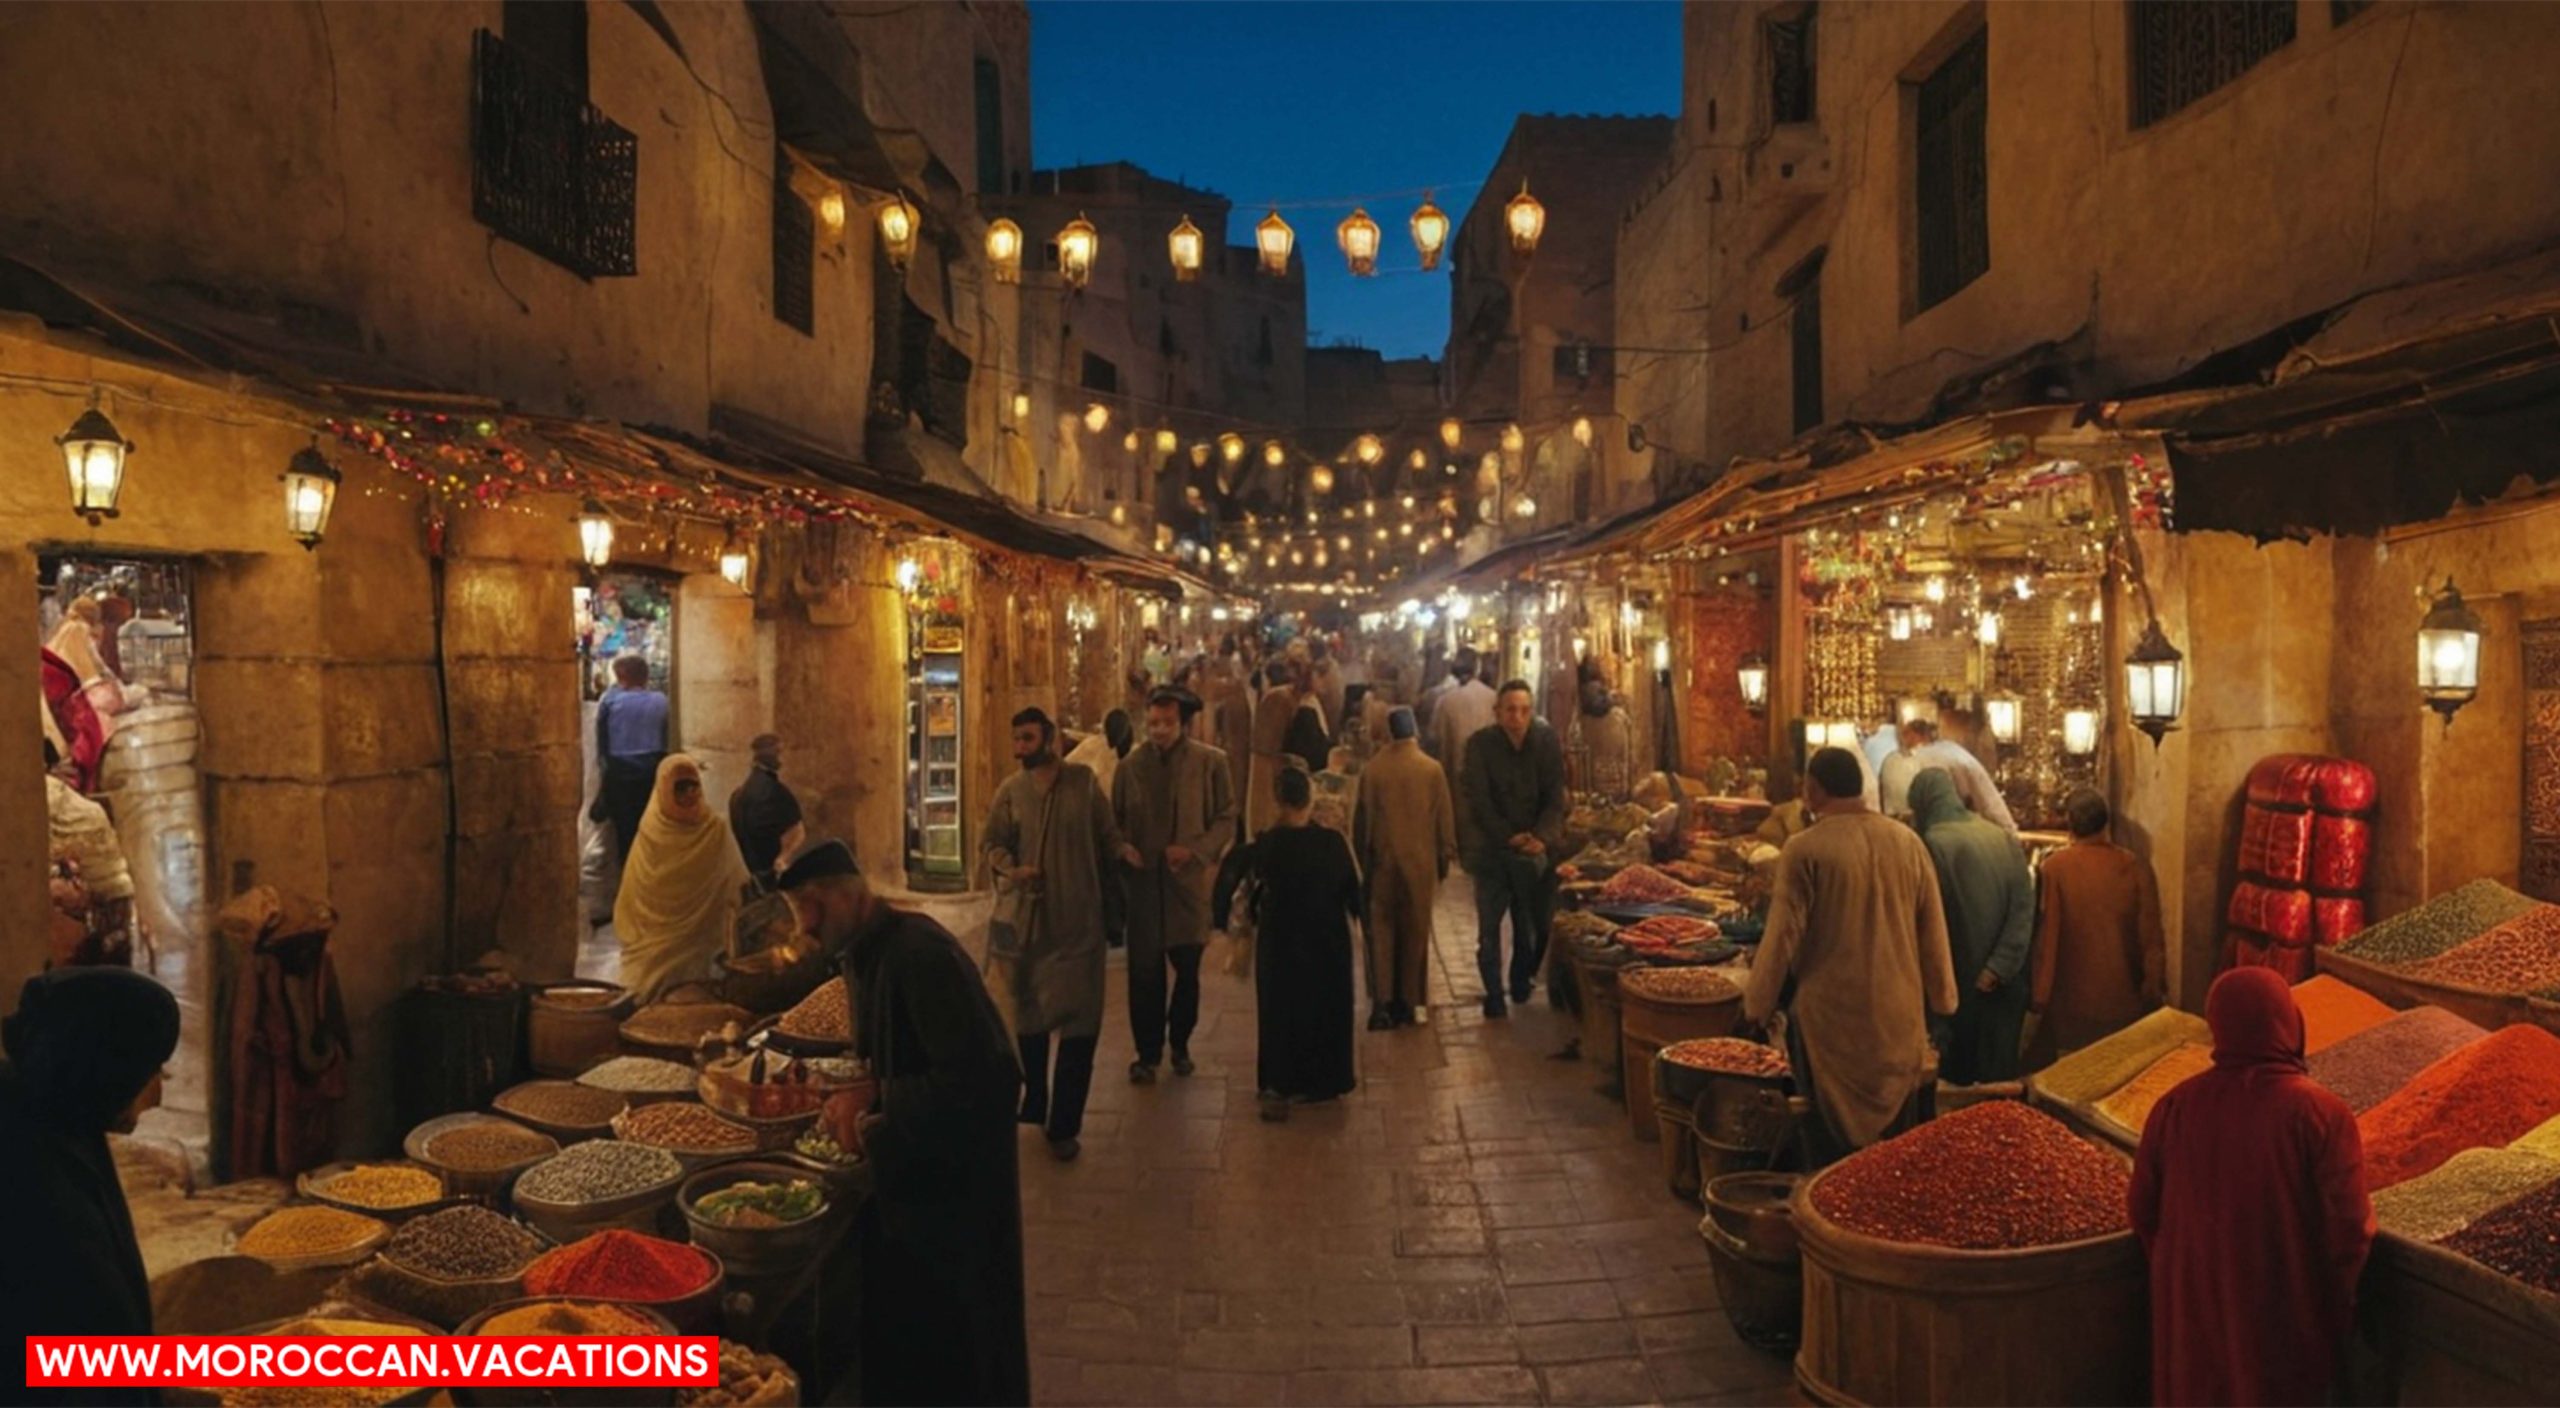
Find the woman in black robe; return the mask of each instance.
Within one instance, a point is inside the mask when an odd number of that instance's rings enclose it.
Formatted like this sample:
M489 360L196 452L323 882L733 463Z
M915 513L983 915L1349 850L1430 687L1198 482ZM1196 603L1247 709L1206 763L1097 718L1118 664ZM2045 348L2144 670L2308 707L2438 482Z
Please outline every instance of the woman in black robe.
M1354 1089L1352 927L1361 907L1358 873L1346 840L1336 831L1311 824L1312 779L1294 766L1277 774L1279 820L1248 848L1249 856L1222 876L1215 912L1227 915L1244 872L1253 875L1258 1036L1257 1081L1265 1120L1286 1120L1290 1104L1327 1101Z
M149 1284L106 1134L130 1132L141 1114L157 1103L164 1065L178 1043L179 1011L173 995L151 978L124 968L70 967L28 980L14 1012L0 1026L0 1192L0 1205L11 1213L11 1248L0 1260L0 1342L16 1357L28 1335L146 1335L153 1331ZM0 1403L156 1403L158 1395L147 1387L82 1390L25 1388L19 1369L0 1369Z

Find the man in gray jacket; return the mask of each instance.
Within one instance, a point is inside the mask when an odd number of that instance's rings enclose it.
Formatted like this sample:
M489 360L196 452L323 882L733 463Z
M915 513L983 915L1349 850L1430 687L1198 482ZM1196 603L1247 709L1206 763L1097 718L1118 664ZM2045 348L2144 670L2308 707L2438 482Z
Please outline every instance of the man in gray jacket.
M1113 802L1123 842L1119 854L1129 871L1127 930L1129 1013L1136 1058L1129 1069L1132 1083L1152 1083L1169 1038L1175 1074L1188 1077L1195 1069L1187 1045L1198 1018L1200 963L1209 928L1210 895L1222 856L1233 839L1237 812L1231 768L1223 751L1189 738L1185 725L1200 707L1198 699L1178 689L1159 688L1149 696L1145 713L1146 743L1123 760L1113 780Z
M1485 993L1482 1006L1486 1017L1506 1017L1501 956L1503 918L1511 919L1513 950L1508 972L1510 1001L1525 1002L1544 956L1555 852L1561 843L1566 807L1562 748L1553 728L1535 717L1534 695L1524 680L1505 682L1497 697L1494 722L1467 738L1460 773L1462 842L1466 867L1474 879L1479 925L1478 967ZM1442 721L1448 722L1448 704L1443 702Z

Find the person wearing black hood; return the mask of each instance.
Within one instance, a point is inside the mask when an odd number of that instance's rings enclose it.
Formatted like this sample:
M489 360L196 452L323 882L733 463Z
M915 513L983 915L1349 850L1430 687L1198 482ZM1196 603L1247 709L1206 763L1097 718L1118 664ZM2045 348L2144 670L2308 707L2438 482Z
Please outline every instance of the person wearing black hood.
M0 1023L0 1151L0 1205L12 1210L15 1241L0 1263L0 1343L15 1352L29 1334L141 1335L153 1332L149 1283L106 1134L131 1132L140 1115L157 1104L166 1063L177 1045L180 1017L175 997L150 977L123 968L74 967L54 970L27 981L14 1013ZM157 1394L144 1387L93 1390L27 1389L19 1372L0 1370L0 1403L156 1403Z

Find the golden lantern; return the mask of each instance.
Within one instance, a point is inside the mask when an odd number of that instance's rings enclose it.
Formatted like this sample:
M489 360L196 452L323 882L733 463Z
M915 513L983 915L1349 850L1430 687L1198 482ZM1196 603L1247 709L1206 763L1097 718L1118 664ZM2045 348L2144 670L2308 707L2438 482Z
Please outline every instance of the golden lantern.
M610 564L615 534L614 526L601 502L590 496L584 502L576 520L580 541L582 559L590 569L601 569Z
M1264 460L1267 466L1274 468L1283 467L1286 459L1286 449L1278 439L1266 441L1263 451Z
M1421 268L1426 272L1437 268L1450 230L1449 217L1431 201L1427 190L1424 200L1412 215L1409 223L1413 240L1421 257Z
M1020 279L1023 237L1020 227L1010 219L998 218L989 225L985 238L985 254L994 282L1001 284L1018 284Z
M1544 208L1529 192L1528 183L1524 177L1520 191L1504 208L1506 226L1513 250L1524 256L1534 253L1542 235L1546 216Z
M1442 420L1439 433L1445 448L1454 453L1460 446L1463 438L1463 424L1457 419L1453 417Z
M1013 419L1017 423L1027 420L1031 413L1032 405L1031 398L1027 392L1017 392L1011 398L1010 406Z
M1206 441L1194 443L1190 448L1191 459L1195 468L1207 468L1212 454L1212 446Z
M1157 453L1161 455L1170 455L1179 448L1179 438L1172 429L1164 428L1155 432L1154 440Z
M893 267L904 270L915 252L921 222L920 211L900 193L879 209L877 220L884 249Z
M1107 430L1110 419L1110 413L1107 406L1098 401L1089 404L1084 414L1084 422L1089 431L1099 434Z
M1738 690L1746 710L1755 715L1765 713L1769 698L1770 668L1766 659L1757 653L1745 657L1738 665L1736 673Z
M1577 416L1571 427L1572 438L1583 448L1588 450L1594 443L1594 429L1591 420L1586 416Z
M1139 432L1133 429L1124 434L1124 451L1134 454L1140 450L1141 438Z
M1335 475L1331 465L1317 464L1312 469L1309 480L1311 490L1318 495L1331 494L1335 484Z
M2023 701L2017 695L2004 693L1984 698L1984 715L1989 731L1996 742L2003 745L2015 745L2019 740L2022 730Z
M1255 228L1256 240L1263 272L1275 277L1286 276L1295 232L1274 208Z
M322 539L343 475L321 455L315 444L296 452L280 480L284 484L288 533L308 550L315 547Z
M2418 634L2418 685L2423 701L2441 714L2448 729L2453 715L2478 694L2482 619L2467 607L2459 591L2449 576L2421 623Z
M748 590L751 561L748 545L740 536L734 524L728 530L719 559L719 574L740 590Z
M1355 440L1355 455L1363 465L1373 467L1382 461L1384 454L1383 442L1374 434L1364 433Z
M1409 454L1407 462L1409 470L1417 473L1426 472L1428 463L1427 452L1417 447Z
M1361 208L1355 208L1354 212L1343 220L1337 228L1338 243L1354 276L1369 276L1374 274L1381 241L1381 229Z
M1061 229L1057 237L1061 276L1070 288L1080 290L1087 285L1098 253L1099 233L1080 211L1078 216Z
M95 528L106 518L116 517L127 457L134 447L93 402L56 441L65 459L74 511Z
M1203 265L1204 235L1186 216L1168 233L1168 252L1177 282L1195 282Z
M1525 444L1525 436L1520 426L1515 422L1505 426L1500 435L1500 443L1503 453L1517 456L1523 452Z
M1225 462L1232 464L1240 462L1245 454L1246 446L1244 439L1240 434L1231 431L1221 435L1218 440L1220 451Z
M845 196L841 190L830 188L820 198L817 208L817 215L831 236L841 234L846 224L848 212Z
M2077 758L2089 757L2098 750L2100 717L2096 710L2084 708L2065 710L2063 717L2063 744L2066 755Z

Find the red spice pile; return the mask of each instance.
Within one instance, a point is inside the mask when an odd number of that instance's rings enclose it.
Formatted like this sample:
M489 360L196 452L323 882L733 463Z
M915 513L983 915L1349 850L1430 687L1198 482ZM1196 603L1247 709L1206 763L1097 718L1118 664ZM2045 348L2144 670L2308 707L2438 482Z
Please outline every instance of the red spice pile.
M1814 1206L1824 1217L1847 1230L1890 1241L1973 1249L2027 1248L2081 1240L2128 1230L2129 1169L2123 1160L2076 1137L2052 1118L2013 1101L1992 1101L1959 1111L1863 1151L1826 1171L1811 1188Z
M1788 1059L1784 1053L1762 1043L1727 1037L1687 1039L1663 1048L1661 1055L1665 1061L1682 1066L1720 1073L1761 1077L1786 1077L1790 1071Z
M2407 1085L2359 1117L2368 1188L2380 1190L2431 1171L2467 1148L2507 1144L2560 1111L2560 1037L2536 1026L2515 1024L2459 1048L2420 1071Z
M2469 1226L2442 1241L2442 1245L2544 1291L2560 1296L2560 1184L2553 1184L2518 1199L2472 1222Z
M634 1302L656 1302L676 1299L700 1289L712 1276L711 1262L699 1251L689 1246L622 1229L610 1229L538 1257L524 1272L524 1289L527 1296L575 1296Z

